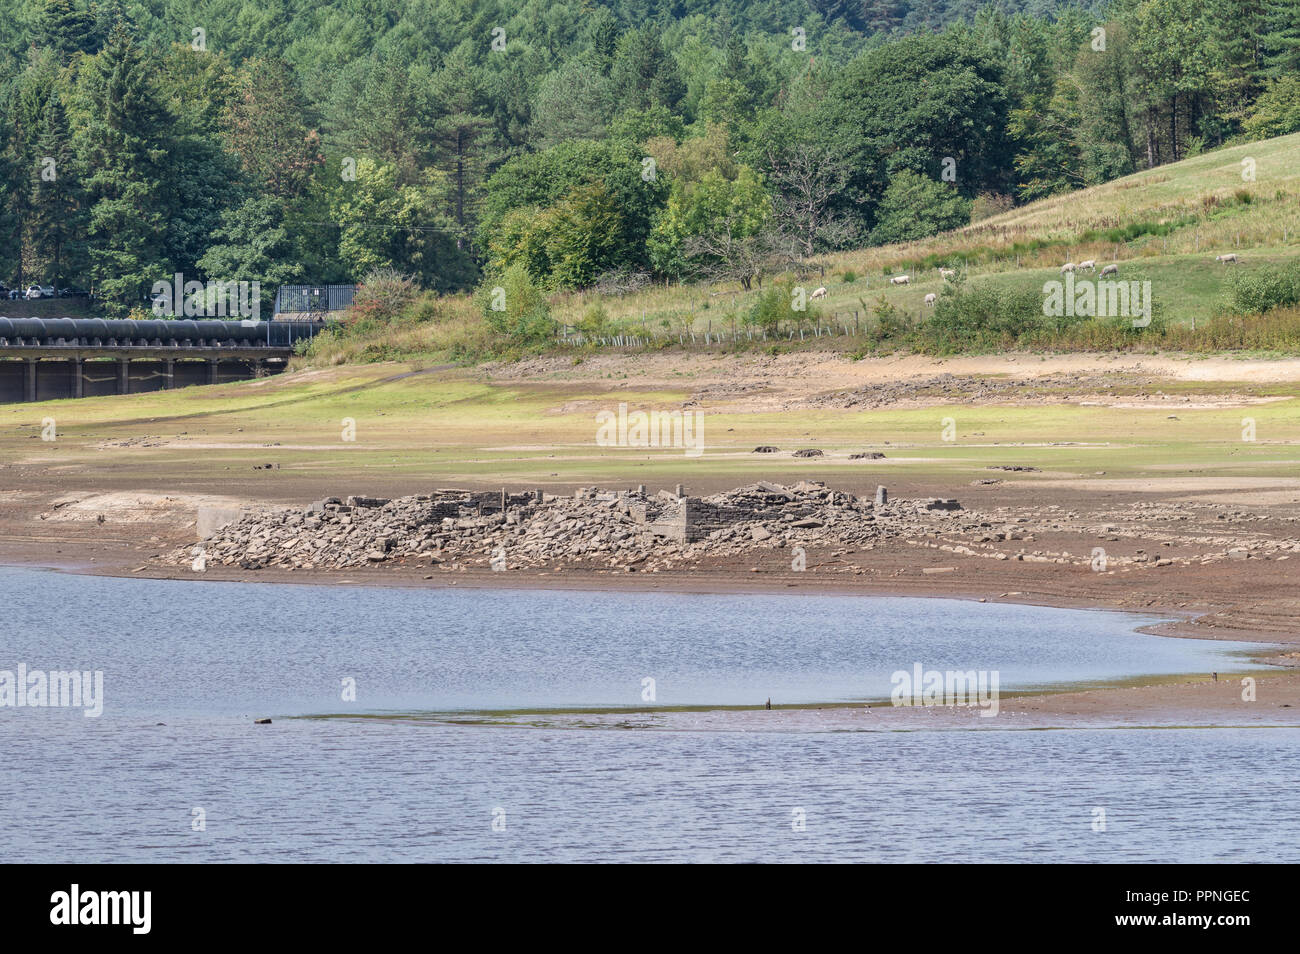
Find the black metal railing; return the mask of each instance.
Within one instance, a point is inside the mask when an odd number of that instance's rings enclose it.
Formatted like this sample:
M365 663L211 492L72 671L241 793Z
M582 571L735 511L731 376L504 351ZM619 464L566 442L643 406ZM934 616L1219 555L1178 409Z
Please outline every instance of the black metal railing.
M324 285L282 285L277 290L274 309L274 314L324 314L346 310L353 302L357 286L352 284L328 284Z

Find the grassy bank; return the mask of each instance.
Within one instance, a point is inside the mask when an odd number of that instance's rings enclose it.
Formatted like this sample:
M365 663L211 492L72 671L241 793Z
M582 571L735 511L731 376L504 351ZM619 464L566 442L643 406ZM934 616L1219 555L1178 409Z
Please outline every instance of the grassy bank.
M439 482L483 481L542 486L602 483L669 485L682 480L740 484L752 479L808 478L859 483L914 477L960 484L992 476L1010 481L1219 478L1289 481L1296 472L1300 405L1292 400L1233 406L1200 406L1196 396L1229 392L1261 397L1294 391L1289 385L1192 382L1159 386L1188 400L1186 405L983 404L954 401L935 406L871 410L808 408L795 413L702 405L706 453L697 459L679 451L597 446L595 414L625 401L633 408L680 408L704 382L702 371L672 386L614 380L490 380L475 372L387 364L333 369L181 391L0 406L0 465L11 469L5 482L20 493L23 466L94 475L97 487L145 486L178 491L228 481L228 493L292 494L299 477L318 478L340 488L365 488L386 480ZM988 466L1018 464L1036 467L1041 473L989 473ZM45 418L56 421L59 438L51 444L38 439ZM819 447L827 456L800 461L789 455L797 447ZM886 453L881 461L850 460L848 454L868 448ZM1242 441L1243 418L1254 420L1256 441ZM781 447L779 456L751 453L760 443ZM952 440L944 440L945 418L952 421Z
M832 254L813 261L811 275L767 275L762 288L744 289L734 284L657 284L630 293L568 292L549 297L550 316L559 328L584 329L590 339L635 335L641 346L664 347L703 343L704 336L769 323L769 335L756 346L771 349L778 335L789 349L791 333L831 325L839 333L834 346L858 354L910 351L937 354L994 351L1004 349L1295 353L1300 350L1300 312L1284 303L1253 313L1239 308L1238 285L1292 268L1300 259L1300 134L1218 150L1082 191L1042 200L925 241ZM554 347L550 340L525 344L494 333L471 296L424 296L383 318L350 319L338 334L323 339L296 365L320 367L387 360L468 362L489 357L514 357ZM1060 279L1062 262L1088 260L1118 264L1122 281L1150 282L1154 321L1138 330L1126 318L1055 322L1040 315L1047 283ZM960 320L946 332L938 327L954 288L939 275L939 267L956 269L962 287L985 297L978 307L991 315L974 331ZM825 297L772 328L768 296L775 287L786 297L794 287L827 289ZM1217 264L1216 254L1236 253L1238 265ZM907 273L910 284L892 285L890 278ZM940 298L934 307L924 301L930 293Z

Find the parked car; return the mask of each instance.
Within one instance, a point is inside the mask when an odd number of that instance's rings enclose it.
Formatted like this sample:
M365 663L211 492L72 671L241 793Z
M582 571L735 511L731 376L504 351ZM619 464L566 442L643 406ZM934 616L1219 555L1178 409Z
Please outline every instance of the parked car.
M3 293L0 293L0 298L6 298L9 300L21 300L24 294L17 288L12 288Z
M59 290L59 297L64 298L90 298L89 292L83 289L75 287L67 287Z
M43 298L44 294L42 287L37 285L31 285L26 289L25 298L30 300Z

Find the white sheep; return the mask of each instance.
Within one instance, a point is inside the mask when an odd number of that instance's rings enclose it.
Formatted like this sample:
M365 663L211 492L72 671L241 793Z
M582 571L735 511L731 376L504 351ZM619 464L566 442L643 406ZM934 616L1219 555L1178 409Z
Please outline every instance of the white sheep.
M1068 272L1074 272L1077 266L1073 262L1068 262L1061 266L1060 271L1061 274L1064 274Z
M1119 269L1117 264L1112 263L1103 267L1101 273L1101 277L1104 277L1108 275L1119 275Z
M812 292L810 298L814 300L825 298L827 294L827 289L824 287L819 287Z
M910 284L910 277L904 274L904 275L895 276L890 278L890 285L903 285Z
M1220 262L1226 264L1238 264L1237 254L1233 253L1228 253L1222 255L1216 256L1216 262Z
M940 267L939 270L941 277L946 280L955 278L956 272L952 269Z
M924 304L933 306L937 299L937 295L934 293L929 293L924 296Z
M1079 271L1094 271L1096 266L1095 260L1086 260L1079 263L1077 267Z

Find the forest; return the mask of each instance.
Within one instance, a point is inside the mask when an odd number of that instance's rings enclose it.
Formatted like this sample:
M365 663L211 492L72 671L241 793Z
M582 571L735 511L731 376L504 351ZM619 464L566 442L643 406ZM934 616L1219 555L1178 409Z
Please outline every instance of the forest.
M526 285L537 290L634 287L652 281L727 280L744 287L826 252L924 238L1032 200L1075 190L1221 146L1300 131L1300 0L1113 0L1109 3L846 0L524 0L329 0L309 6L278 0L0 0L0 278L16 289L35 283L90 288L107 314L131 314L159 278L259 281L266 296L280 283L354 282L383 269L437 292Z

